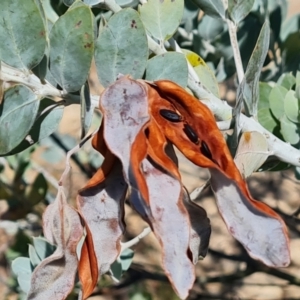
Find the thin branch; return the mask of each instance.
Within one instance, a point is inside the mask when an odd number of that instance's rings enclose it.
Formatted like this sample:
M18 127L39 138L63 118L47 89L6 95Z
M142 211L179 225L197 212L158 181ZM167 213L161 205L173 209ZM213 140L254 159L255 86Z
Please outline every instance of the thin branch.
M300 284L300 278L294 276L276 269L271 268L264 265L254 260L249 256L245 253L246 257L240 256L230 255L226 255L218 251L210 250L210 253L219 257L235 261L240 261L248 263L246 269L237 271L226 275L210 276L203 276L197 277L195 283L202 286L208 283L218 282L227 283L233 284L234 281L238 281L243 279L248 276L256 272L263 272L277 277L286 280L291 284L299 286ZM126 274L127 275L119 284L104 288L99 291L94 292L93 295L105 294L110 290L119 290L132 285L143 280L151 280L161 282L168 282L167 276L159 272L146 270L145 267L135 263L133 263L129 269Z
M263 272L267 274L272 275L278 278L286 280L291 284L295 285L300 286L300 278L287 273L282 271L278 269L272 268L264 265L260 262L253 259L249 256L247 252L244 252L244 255L227 255L218 251L210 249L209 248L209 253L215 256L225 259L236 261L246 262L248 266L246 269L250 272L248 275L255 272ZM209 281L205 281L205 283L209 282L213 282L213 278L210 278ZM231 274L230 276L226 279L230 279Z
M108 274L115 283L119 283L120 281L120 280L116 278L113 274L112 270L110 269L108 272Z
M117 1L111 0L104 0L103 2L107 8L115 13L119 12L118 11L122 10L121 6L120 6L115 2Z
M245 262L248 263L252 261L252 260L248 254L244 255L228 255L222 252L220 252L216 250L209 248L208 253L219 258L225 259L233 261L241 262Z
M231 120L226 120L228 121L217 121L217 124L220 131L225 131L229 129L230 129L231 125Z
M153 38L148 35L147 34L148 45L149 49L157 55L159 55L163 54L167 52L164 47L163 49L160 45L153 40Z
M188 82L188 86L192 91L196 97L209 107L209 108L213 113L218 121L228 121L232 119L232 107L229 106L227 102L218 98L213 94L209 91L205 89L199 80L200 79L194 80L192 75L190 73L189 75Z
M72 157L71 157L74 162L79 168L87 177L91 177L93 175L92 172L85 167L80 160L76 154L74 153L76 155L72 155ZM64 144L62 140L58 135L59 134L53 133L50 137L54 142L60 148L66 153L67 153L70 151L68 147Z
M42 84L40 80L37 76L32 73L31 74L27 74L22 71L9 66L4 63L1 63L0 77L0 81L1 80L8 82L14 82L23 84L31 88L35 94L36 94L43 97L58 98L62 99L63 97L63 92L57 89L48 82L45 83L47 84Z
M230 40L233 52L236 69L239 83L240 83L243 81L244 77L244 71L241 56L238 43L237 36L237 26L229 19L226 20L227 23L229 32Z
M210 179L208 179L203 185L194 189L190 194L190 199L193 201L195 201L200 197L204 195L202 193L204 189L210 185Z
M151 231L151 229L150 227L146 227L139 235L127 242L123 243L121 243L121 249L120 253L126 249L130 248L135 245L143 238L148 235Z
M46 97L55 100L65 100L65 105L76 104L80 104L80 96L76 95L70 94L64 91L58 89L46 81L46 84L43 84L40 80L34 73L28 74L22 71L9 66L4 63L1 63L0 75L0 79L6 82L10 82L14 83L23 84L31 88L33 92L37 95L42 98ZM99 95L91 95L91 101L94 107L98 107L99 103Z
M193 32L188 33L184 28L180 27L178 27L178 30L177 28L179 34L185 39L191 42L193 41Z
M268 143L269 151L273 151L274 155L280 160L286 162L295 166L300 166L300 151L295 148L289 144L281 140L267 130L265 128L252 118L249 118L242 114L240 116L240 122L243 132L252 131L258 131L264 135Z
M295 285L300 286L300 278L284 272L278 269L272 268L270 268L261 264L260 268L259 266L257 270L258 271L263 272L267 274L272 275L278 278L286 280L291 284Z
M65 170L64 170L58 183L60 187L61 186L63 185L63 182L70 171L71 169L70 159L73 154L75 153L90 139L98 132L98 127L96 130L84 138L82 141L69 151L67 153Z
M8 165L8 164L5 158L4 157L0 157L0 165L1 163L4 167Z
M240 51L238 43L237 34L237 28L236 24L228 18L226 18L226 21L228 28L230 40L233 52L236 69L239 83L241 83L244 77L244 71L242 63ZM228 0L223 0L223 5L224 3L225 10L228 9Z
M137 264L133 263L131 267L127 270L127 277L123 280L117 285L111 286L110 289L114 289L118 290L126 287L138 282L142 280L150 280L162 282L169 282L167 276L161 273L155 272L151 272L145 269L141 266ZM231 283L236 280L240 280L247 276L249 276L256 271L251 268L247 268L244 270L238 271L227 275L223 275L210 277L211 276L202 276L195 279L197 284L202 285L207 283L218 282L224 282Z
M234 281L243 279L248 276L256 272L254 269L250 268L246 268L245 270L241 270L227 275L222 275L211 277L202 276L198 277L197 278L196 282L201 285L208 283L218 282L225 283L231 283Z

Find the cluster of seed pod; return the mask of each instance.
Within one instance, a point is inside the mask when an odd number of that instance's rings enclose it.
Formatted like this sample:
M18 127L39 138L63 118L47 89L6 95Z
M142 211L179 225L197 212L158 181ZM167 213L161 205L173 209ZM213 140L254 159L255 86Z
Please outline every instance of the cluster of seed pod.
M160 111L160 115L167 120L171 122L177 123L180 122L184 122L184 120L181 115L178 114L174 111L166 109L161 109ZM193 128L187 123L185 121L184 125L183 130L186 135L189 139L192 142L197 145L200 144L200 140L197 134ZM200 150L202 154L211 160L212 160L212 155L209 148L207 144L202 139L201 143Z

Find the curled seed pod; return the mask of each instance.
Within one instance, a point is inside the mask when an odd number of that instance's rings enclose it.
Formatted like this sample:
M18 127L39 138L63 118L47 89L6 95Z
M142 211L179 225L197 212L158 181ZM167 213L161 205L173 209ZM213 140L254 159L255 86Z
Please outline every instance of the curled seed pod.
M187 136L190 140L192 142L196 144L200 143L199 142L199 139L196 133L193 128L189 125L188 124L184 124L184 126L183 130Z
M182 117L175 112L171 110L165 109L161 109L160 111L160 115L164 118L171 122L180 122L182 121Z
M212 159L212 155L209 148L205 142L203 140L201 143L201 147L200 149L203 155L210 159L211 161Z

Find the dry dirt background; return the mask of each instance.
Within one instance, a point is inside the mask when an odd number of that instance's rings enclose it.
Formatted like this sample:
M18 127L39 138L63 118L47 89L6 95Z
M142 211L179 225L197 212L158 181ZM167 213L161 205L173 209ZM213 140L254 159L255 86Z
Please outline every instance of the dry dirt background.
M258 271L246 276L246 263L233 260L236 256L245 255L243 250L228 232L217 210L215 202L209 189L204 191L203 195L198 203L206 209L212 225L212 234L210 244L211 251L204 260L199 262L196 269L199 280L191 292L190 299L255 299L263 300L300 299L300 216L292 217L293 213L300 207L299 195L300 189L299 182L295 180L292 172L284 171L280 173L269 173L257 174L251 177L249 184L252 195L257 199L263 200L272 207L282 212L286 222L294 229L290 231L292 262L288 268L280 270L290 276L285 279L279 278L275 270L265 269L259 264L249 263L250 267ZM165 279L160 277L162 271L160 266L161 256L160 248L154 236L150 234L134 247L135 252L133 269L136 271L131 272L131 285L120 289L114 289L104 288L95 295L89 298L94 300L133 299L130 295L133 286L135 290L146 291L152 295L152 299L162 300L167 299L178 299L173 292L168 283L163 283L159 280L138 280L150 275L142 270L158 274L154 279ZM181 172L184 184L190 191L204 183L207 176L206 171L196 167L180 155ZM4 251L12 238L0 230L0 300L9 299L17 299L16 293L5 296L7 289L5 282L9 274L9 268L1 263ZM66 108L60 128L61 132L78 137L80 132L79 113L78 107L71 106ZM127 227L124 240L129 239L139 234L146 225L128 206L126 212L126 220ZM67 184L67 188L70 198L74 200L77 190L84 185L87 179L74 164L70 179ZM46 164L37 153L33 158L38 162L44 165L48 172L58 179L63 171L64 165L63 161L57 164ZM290 16L300 11L300 0L290 0L289 12ZM221 92L227 100L234 99L235 92L227 86L221 86ZM294 280L296 284L291 284L289 280ZM138 300L143 298L134 298Z

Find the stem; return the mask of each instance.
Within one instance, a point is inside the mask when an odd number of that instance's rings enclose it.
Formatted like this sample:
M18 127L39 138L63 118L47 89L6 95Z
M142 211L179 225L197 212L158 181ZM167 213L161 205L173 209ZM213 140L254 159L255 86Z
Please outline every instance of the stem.
M295 148L289 144L281 140L275 136L267 130L252 118L249 118L242 114L240 116L240 121L241 127L243 132L252 131L258 131L264 135L268 143L269 151L273 151L274 155L280 160L286 162L295 166L300 166L300 151Z
M121 10L123 9L115 2L117 1L111 0L104 0L104 4L105 4L107 8L115 13L116 13Z
M149 49L157 55L163 54L167 52L167 51L158 44L148 35L147 34L148 45Z
M179 28L177 30L180 35L185 39L191 42L192 42L193 38L193 33L191 32L192 33L187 33L185 29L181 27L177 27Z
M33 92L40 97L45 98L49 98L55 100L64 100L66 105L76 104L80 104L80 96L67 93L67 92L59 90L46 81L46 84L42 84L40 80L36 75L32 74L26 74L19 70L9 66L1 62L0 76L0 80L7 82L11 82L21 84L23 84L32 89ZM91 102L94 107L99 107L99 95L91 95Z
M8 82L15 82L26 85L32 89L34 93L38 95L43 97L56 98L63 98L63 92L57 89L48 82L46 84L42 84L40 80L37 76L32 73L33 74L26 74L23 72L19 70L9 66L1 62L0 79L1 80Z
M115 0L104 0L104 3L108 9L115 13L116 13L121 10L122 10L121 6L118 5Z
M230 129L231 124L231 120L226 120L228 121L217 121L217 124L220 131L224 131Z
M209 108L213 113L217 121L228 121L232 119L232 109L228 104L227 102L218 98L213 94L210 91L206 90L200 82L194 80L192 75L190 73L189 75L188 82L188 86L192 91L196 97L209 107ZM229 129L230 127L226 128Z
M146 227L140 234L131 240L127 242L123 243L121 243L121 249L120 253L126 249L130 248L135 245L143 238L148 235L151 231L151 229L150 227Z
M228 28L230 40L233 52L236 69L239 83L241 83L244 77L244 71L241 58L238 42L237 37L237 28L236 24L227 17L226 21ZM228 10L228 0L223 0L223 2L225 10Z
M84 138L82 141L69 151L67 152L66 159L66 163L65 170L64 170L58 183L59 186L63 186L63 182L68 174L70 172L71 168L70 160L72 155L74 154L90 139L98 132L98 127L96 130Z
M202 193L205 188L210 185L210 179L208 179L203 185L194 189L190 194L190 198L192 201L196 201L199 197L203 195Z
M238 80L240 84L244 78L244 71L241 57L238 43L237 36L237 26L229 19L226 20L227 23L229 32L230 40L233 52L235 64L237 72Z

